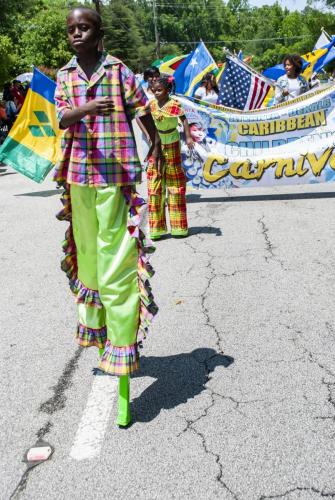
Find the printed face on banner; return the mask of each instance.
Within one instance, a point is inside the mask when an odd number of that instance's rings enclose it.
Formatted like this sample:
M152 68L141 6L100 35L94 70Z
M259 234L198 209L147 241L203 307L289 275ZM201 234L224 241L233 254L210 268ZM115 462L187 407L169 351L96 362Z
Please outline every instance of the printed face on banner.
M192 138L194 142L199 143L201 143L205 138L206 137L206 133L205 129L203 129L202 125L197 123L194 123L190 124L190 133Z
M306 94L298 98L278 106L252 112L242 112L220 107L196 103L191 100L178 96L186 113L195 147L191 153L182 140L182 152L183 164L189 184L196 188L241 187L270 186L274 185L328 182L335 179L335 88L331 87Z

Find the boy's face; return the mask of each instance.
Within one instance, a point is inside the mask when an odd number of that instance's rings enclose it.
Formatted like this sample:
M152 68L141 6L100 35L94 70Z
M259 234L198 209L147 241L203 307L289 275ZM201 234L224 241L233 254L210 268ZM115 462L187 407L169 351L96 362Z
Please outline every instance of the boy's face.
M70 14L67 20L67 27L68 39L71 46L76 53L80 53L87 52L93 49L97 48L99 41L102 36L102 31L98 28L94 18L89 12L81 9L75 9Z

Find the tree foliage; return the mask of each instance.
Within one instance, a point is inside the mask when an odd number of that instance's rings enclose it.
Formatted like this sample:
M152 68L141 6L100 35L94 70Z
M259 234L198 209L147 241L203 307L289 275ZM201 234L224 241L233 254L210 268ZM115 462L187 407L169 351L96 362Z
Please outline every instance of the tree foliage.
M232 51L242 50L245 55L254 55L253 64L258 70L280 62L285 54L293 52L305 53L311 50L320 34L322 26L329 34L335 34L335 15L331 12L325 12L314 8L311 0L303 12L289 11L278 2L270 6L253 7L245 0L157 0L157 25L159 34L161 57L168 54L189 53L202 38L218 63L223 60L223 46L228 47ZM66 40L65 21L69 8L77 4L75 0L0 0L0 55L1 59L0 82L21 72L29 71L32 65L43 66L51 73L64 64L71 56ZM104 0L102 10L103 20L105 28L105 47L136 71L140 71L156 58L155 49L155 32L152 0ZM81 4L94 5L90 0L83 0ZM327 0L328 5L335 4L335 0Z
M120 0L114 0L111 4L105 7L103 13L105 37L105 48L115 56L121 59L128 65L133 68L138 68L141 64L142 57L141 48L143 51L143 41L138 23L134 14L134 2L128 2ZM151 46L148 57L151 58L152 52Z
M0 35L0 58L1 62L0 69L0 82L5 82L11 75L11 71L15 64L15 60L14 51L13 45L11 40L8 36L4 35Z
M25 23L25 27L20 40L20 60L23 67L44 65L48 67L55 68L60 67L65 61L71 57L71 53L68 47L66 36L65 24L66 18L66 9L59 10L50 8L50 6L44 5L30 20Z

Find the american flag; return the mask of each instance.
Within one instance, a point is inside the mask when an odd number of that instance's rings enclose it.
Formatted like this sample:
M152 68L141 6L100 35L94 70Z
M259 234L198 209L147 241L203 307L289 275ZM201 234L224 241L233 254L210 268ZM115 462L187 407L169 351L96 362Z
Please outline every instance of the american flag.
M217 104L238 109L245 110L259 109L268 93L271 88L271 84L261 76L251 71L239 59L227 56L225 69L219 82L220 89Z

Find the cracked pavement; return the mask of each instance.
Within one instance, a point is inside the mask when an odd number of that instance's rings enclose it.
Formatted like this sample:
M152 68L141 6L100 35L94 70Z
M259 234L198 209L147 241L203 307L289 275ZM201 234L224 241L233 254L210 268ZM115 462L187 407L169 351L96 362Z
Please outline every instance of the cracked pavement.
M335 205L332 185L298 186L226 191L189 191L188 196L190 235L186 240L169 238L158 242L152 263L156 271L152 286L160 311L142 350L141 370L131 383L133 425L125 431L115 427L116 401L99 458L79 462L69 459L69 452L90 391L98 354L95 349L78 349L73 339L76 313L63 274L58 268L65 225L53 218L60 207L58 196L50 180L39 186L14 173L0 178L0 206L3 217L0 231L2 286L1 320L3 340L0 356L2 382L0 428L1 499L8 499L22 478L22 483L14 498L27 499L100 499L125 496L129 499L191 499L256 500L267 499L310 500L335 497L335 358L334 354L335 324L333 303L335 292L334 241L335 221L332 217ZM25 474L22 454L38 438L48 440L55 448L52 459Z

